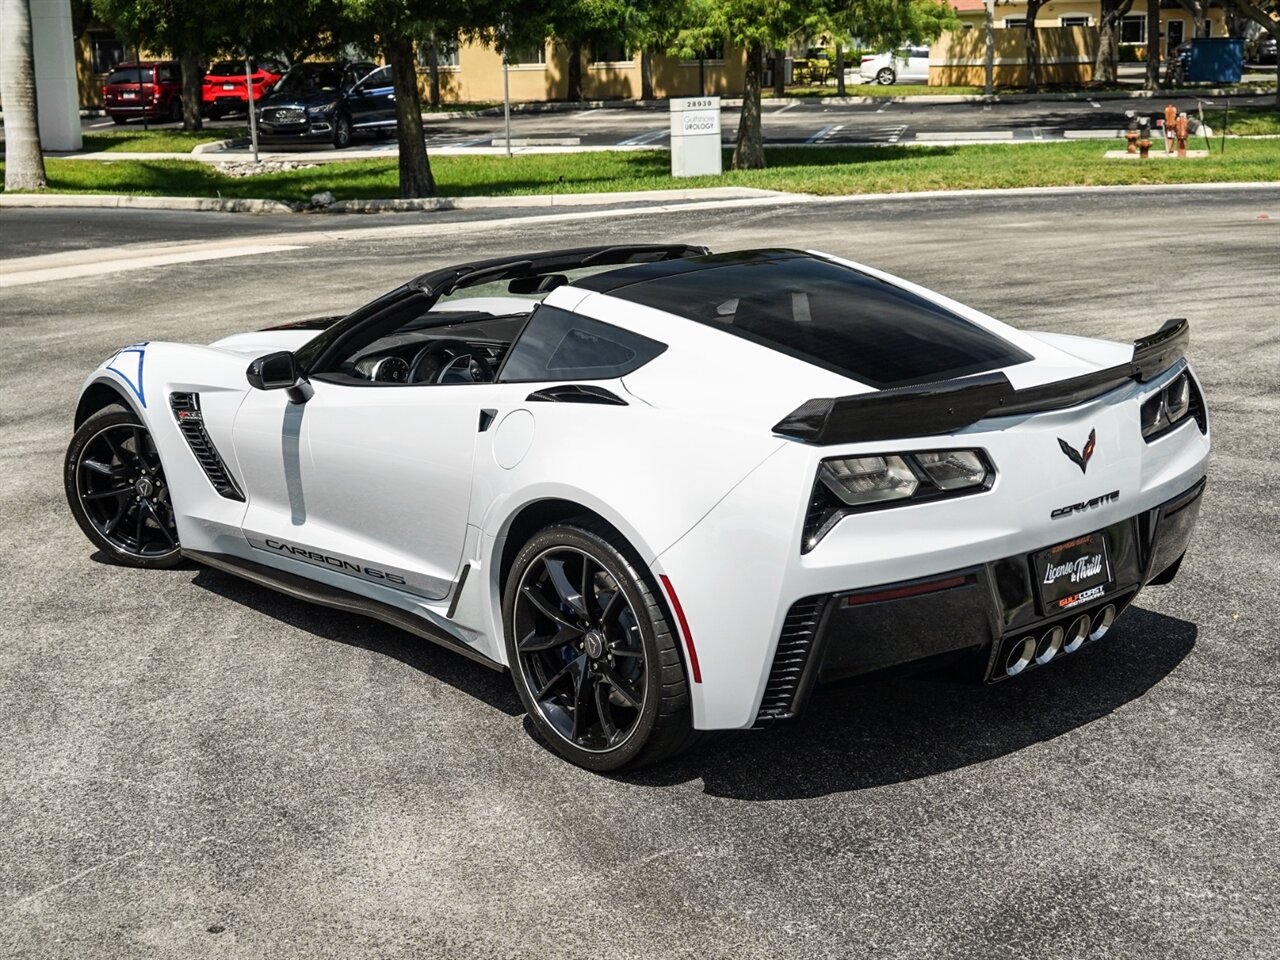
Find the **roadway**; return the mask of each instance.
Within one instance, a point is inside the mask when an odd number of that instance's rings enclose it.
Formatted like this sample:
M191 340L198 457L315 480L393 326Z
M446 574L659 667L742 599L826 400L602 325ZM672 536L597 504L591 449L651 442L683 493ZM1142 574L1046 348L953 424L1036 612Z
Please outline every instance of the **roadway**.
M113 211L61 251L91 263L105 244L225 240L243 229L265 253L155 267L122 258L118 272L0 289L0 543L6 566L0 601L0 939L7 958L423 956L661 958L979 957L1222 960L1274 955L1280 896L1274 655L1280 539L1280 466L1275 274L1280 238L1280 188L1210 188L791 202L736 209L582 211L577 220L469 223L423 217L279 218ZM310 606L199 567L143 572L102 564L63 503L61 463L82 378L119 344L158 339L209 341L238 330L352 308L420 271L454 261L574 244L680 239L727 249L753 244L820 246L904 275L1024 327L1130 340L1175 315L1192 319L1191 359L1207 388L1215 445L1208 492L1192 548L1174 585L1145 591L1107 639L1052 667L989 689L924 675L821 688L801 721L765 732L720 735L676 762L622 777L599 777L561 763L532 738L508 679L379 623ZM0 235L70 232L86 211L3 211ZM25 262L18 243L5 248L6 266Z
M865 103L825 103L815 100L763 101L762 130L766 143L774 145L808 145L917 144L968 142L1024 142L1116 138L1127 127L1127 110L1158 115L1167 102L1195 117L1199 102L1194 94L1170 92L1152 99L1008 100L935 103L909 97ZM669 148L669 117L665 107L603 107L551 112L517 112L512 114L512 140L541 141L544 146ZM490 111L474 116L443 118L425 114L424 125L428 149L445 151L491 148L505 137L501 112ZM722 137L727 146L736 140L739 107L722 109ZM351 149L395 155L397 144L361 139ZM118 129L108 118L84 118L85 132ZM1231 98L1232 105L1267 105L1274 97L1264 94ZM232 118L209 124L212 129L244 128L244 118ZM272 146L271 151L316 150L314 145ZM230 159L248 155L247 149L237 149L218 155ZM136 130L141 124L132 121L125 129ZM1216 106L1222 106L1222 98L1208 98Z

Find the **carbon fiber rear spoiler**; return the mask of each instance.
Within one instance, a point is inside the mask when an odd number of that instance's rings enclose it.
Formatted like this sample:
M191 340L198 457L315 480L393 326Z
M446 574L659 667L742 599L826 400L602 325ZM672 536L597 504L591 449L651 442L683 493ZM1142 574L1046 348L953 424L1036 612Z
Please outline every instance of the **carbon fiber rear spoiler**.
M993 373L960 379L878 391L846 397L810 399L774 426L773 433L816 445L879 441L949 433L992 416L1004 416L1069 408L1104 394L1132 380L1148 382L1183 357L1189 340L1189 323L1181 318L1168 320L1156 333L1135 340L1133 356L1127 363L1070 379L1016 391L1004 373Z

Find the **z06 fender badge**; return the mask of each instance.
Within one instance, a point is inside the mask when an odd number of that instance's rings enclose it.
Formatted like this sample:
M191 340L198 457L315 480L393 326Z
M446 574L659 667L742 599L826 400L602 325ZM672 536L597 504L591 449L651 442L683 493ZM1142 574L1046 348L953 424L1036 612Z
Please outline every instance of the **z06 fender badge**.
M1080 467L1082 474L1086 473L1088 464L1096 448L1096 430L1091 430L1088 438L1082 449L1078 451L1062 439L1058 437L1058 442L1063 453L1073 462Z

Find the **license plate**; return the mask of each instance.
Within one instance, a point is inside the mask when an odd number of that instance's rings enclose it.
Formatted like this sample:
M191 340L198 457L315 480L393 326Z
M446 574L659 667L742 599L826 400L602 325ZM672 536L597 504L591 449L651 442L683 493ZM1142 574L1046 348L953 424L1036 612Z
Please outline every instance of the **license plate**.
M124 92L120 95L122 99L137 99L137 94L133 92Z
M1034 555L1033 561L1042 600L1049 614L1069 609L1102 597L1113 583L1104 533L1096 532L1060 544Z
M230 83L222 83L222 89L227 91L234 90L235 88L234 84Z

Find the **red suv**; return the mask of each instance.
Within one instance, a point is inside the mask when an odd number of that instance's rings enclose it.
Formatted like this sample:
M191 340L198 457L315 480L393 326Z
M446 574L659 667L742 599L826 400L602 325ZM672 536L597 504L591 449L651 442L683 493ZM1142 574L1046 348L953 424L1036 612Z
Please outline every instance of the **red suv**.
M176 61L146 61L134 63L121 63L113 68L103 88L104 109L116 124L124 124L128 119L142 117L178 122L182 121L182 80L180 66Z
M233 112L247 113L248 91L246 80L245 61L222 61L210 67L203 81L203 107L210 119L217 119L225 114ZM279 61L268 57L249 61L254 100L259 100L273 88L288 68Z

